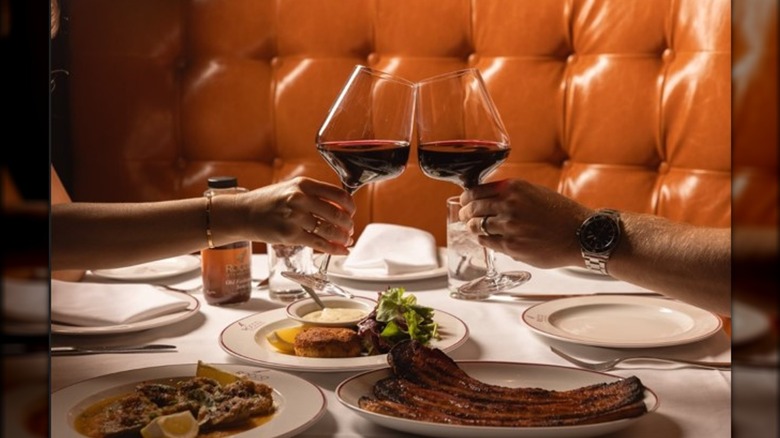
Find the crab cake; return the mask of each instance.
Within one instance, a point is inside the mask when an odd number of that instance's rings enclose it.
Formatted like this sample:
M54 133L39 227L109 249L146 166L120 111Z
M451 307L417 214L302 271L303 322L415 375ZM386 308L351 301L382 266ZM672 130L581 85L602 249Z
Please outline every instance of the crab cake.
M297 356L326 358L355 357L360 356L362 348L360 339L356 331L350 328L336 327L320 327L316 326L307 328L297 335L295 339L294 350Z

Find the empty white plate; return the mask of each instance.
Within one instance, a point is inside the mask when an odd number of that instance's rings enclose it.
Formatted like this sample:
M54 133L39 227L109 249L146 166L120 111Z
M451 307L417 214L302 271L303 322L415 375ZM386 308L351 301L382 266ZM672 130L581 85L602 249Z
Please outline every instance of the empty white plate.
M678 301L657 297L622 295L611 296L587 296L559 299L538 304L527 309L522 316L523 321L534 331L553 338L585 345L621 348L639 348L660 347L684 344L702 340L716 333L722 326L722 321L717 315L697 307Z

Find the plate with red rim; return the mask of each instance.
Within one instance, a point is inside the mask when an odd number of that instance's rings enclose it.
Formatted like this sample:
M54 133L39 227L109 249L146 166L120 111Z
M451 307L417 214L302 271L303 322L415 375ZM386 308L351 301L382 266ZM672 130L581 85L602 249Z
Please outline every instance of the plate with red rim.
M390 367L364 372L348 378L338 385L335 392L339 402L362 417L379 425L400 431L428 436L451 438L470 438L474 437L493 438L542 438L546 437L565 438L600 436L626 428L658 409L659 399L653 391L645 387L644 400L648 412L637 417L580 425L541 427L512 427L455 425L407 419L372 412L359 407L359 399L364 396L371 396L374 384L381 379L392 376ZM540 388L550 390L567 390L595 384L613 382L624 378L619 376L564 366L524 363L489 361L457 361L458 366L470 376L485 383L509 387L519 387Z
M190 272L200 268L200 259L194 255L182 255L134 265L120 268L100 269L90 271L92 275L107 279L133 281L143 281L154 280L172 277Z
M236 438L265 437L290 437L300 433L315 424L326 413L326 400L322 391L315 385L302 378L283 372L246 365L232 364L217 364L218 368L241 375L268 385L273 389L275 412L268 420L253 428L231 436ZM178 364L130 370L102 376L86 380L54 392L51 396L51 430L56 431L59 438L84 438L75 428L75 419L87 408L97 402L106 398L132 392L137 384L144 382L157 381L163 382L195 376L197 364Z
M342 358L325 358L303 357L282 353L269 343L267 336L276 330L302 324L288 317L286 308L282 308L251 315L236 321L224 329L219 337L220 346L229 354L246 362L271 368L295 371L322 372L335 372L356 371L379 368L387 365L387 354ZM435 309L433 319L438 325L438 329L441 339L431 341L431 346L447 352L454 350L465 343L469 335L469 329L463 321L451 314Z
M713 313L680 301L659 297L623 295L591 295L587 296L556 299L531 306L522 313L522 320L527 326L539 334L556 339L584 345L618 348L648 348L680 345L700 341L716 334L722 328L723 320Z

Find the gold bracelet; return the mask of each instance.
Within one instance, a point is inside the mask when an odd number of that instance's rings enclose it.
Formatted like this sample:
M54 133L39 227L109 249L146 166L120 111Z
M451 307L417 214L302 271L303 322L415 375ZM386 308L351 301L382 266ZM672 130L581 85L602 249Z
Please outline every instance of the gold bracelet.
M208 246L211 249L215 248L213 241L211 226L211 218L212 200L213 194L209 193L205 195L207 199L206 212L206 235Z

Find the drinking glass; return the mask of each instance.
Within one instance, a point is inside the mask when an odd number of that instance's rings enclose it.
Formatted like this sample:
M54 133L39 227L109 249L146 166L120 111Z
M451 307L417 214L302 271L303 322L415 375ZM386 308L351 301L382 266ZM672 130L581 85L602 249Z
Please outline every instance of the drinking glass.
M485 177L506 160L510 151L510 141L499 115L489 95L478 70L471 68L433 77L417 83L417 95L416 114L419 166L428 177L454 183L466 190L479 185ZM457 298L477 300L486 299L494 293L513 288L527 282L531 276L529 272L519 271L501 273L496 270L494 252L484 247L486 274L462 285L451 295Z
M408 160L413 126L415 98L415 84L385 72L358 65L354 69L329 111L316 137L316 149L336 173L346 191L353 194L361 187L369 183L398 177L405 169ZM341 288L328 280L327 271L331 255L325 254L316 274L286 272L282 275L318 292L332 292L348 295Z

